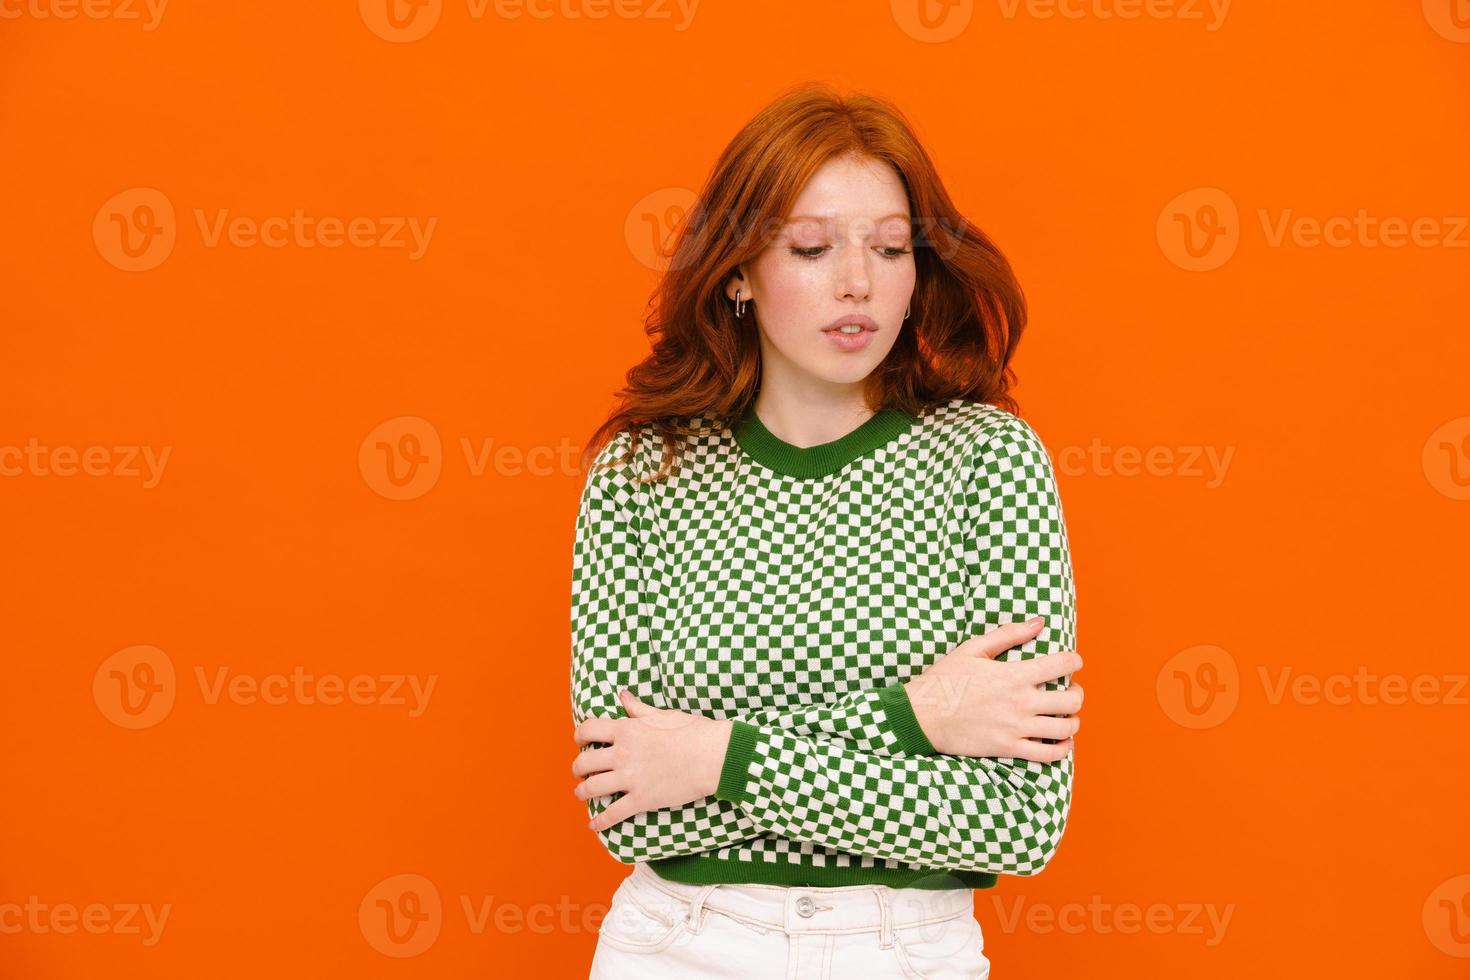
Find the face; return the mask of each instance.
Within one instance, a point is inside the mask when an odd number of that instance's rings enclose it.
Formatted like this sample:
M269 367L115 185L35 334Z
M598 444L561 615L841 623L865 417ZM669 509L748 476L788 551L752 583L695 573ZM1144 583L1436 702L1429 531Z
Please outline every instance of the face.
M756 315L761 337L762 384L821 384L849 386L862 381L889 353L901 328L916 280L908 201L900 177L886 162L844 156L827 161L806 184L780 231L754 260L743 265L744 279L732 275L725 292L733 302L737 287ZM823 331L826 326L851 313L868 318L862 333L851 335Z

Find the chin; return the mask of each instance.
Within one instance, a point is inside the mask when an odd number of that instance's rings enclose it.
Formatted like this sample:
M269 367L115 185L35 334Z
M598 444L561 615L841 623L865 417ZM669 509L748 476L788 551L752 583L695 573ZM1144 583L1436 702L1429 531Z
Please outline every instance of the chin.
M864 380L877 366L882 360L865 357L861 359L851 357L841 358L840 363L827 362L809 369L810 373L831 384L852 384Z

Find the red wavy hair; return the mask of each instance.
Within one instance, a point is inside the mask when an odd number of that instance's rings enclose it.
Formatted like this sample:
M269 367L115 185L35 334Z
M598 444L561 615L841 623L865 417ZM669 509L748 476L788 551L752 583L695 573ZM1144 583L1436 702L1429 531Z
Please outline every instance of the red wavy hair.
M910 211L916 274L910 317L887 357L864 381L864 397L871 411L894 406L915 413L957 397L991 403L1017 414L1020 410L1009 392L1016 378L1009 364L1026 322L1026 300L1007 260L987 236L963 217L950 199L930 159L899 109L881 97L859 94L844 97L825 84L806 84L787 91L757 114L727 145L677 231L669 264L650 300L645 326L652 352L627 372L617 407L594 433L582 456L584 470L622 429L631 433L627 462L646 425L664 440L664 462L651 480L671 475L680 438L720 431L691 425L696 417L731 426L751 403L758 386L760 349L756 316L737 317L722 287L739 264L754 258L769 244L810 177L826 160L850 154L888 162L904 182Z

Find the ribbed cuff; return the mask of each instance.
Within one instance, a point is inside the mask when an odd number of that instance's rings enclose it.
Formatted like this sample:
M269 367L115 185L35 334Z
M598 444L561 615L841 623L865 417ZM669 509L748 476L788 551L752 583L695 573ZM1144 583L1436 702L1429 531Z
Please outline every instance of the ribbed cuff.
M749 778L748 770L754 751L758 731L755 726L740 720L733 720L732 729L715 797L737 803L754 798L746 792Z
M886 716L902 750L911 754L935 755L939 754L921 727L915 713L904 683L896 682L879 690L879 702L884 707Z

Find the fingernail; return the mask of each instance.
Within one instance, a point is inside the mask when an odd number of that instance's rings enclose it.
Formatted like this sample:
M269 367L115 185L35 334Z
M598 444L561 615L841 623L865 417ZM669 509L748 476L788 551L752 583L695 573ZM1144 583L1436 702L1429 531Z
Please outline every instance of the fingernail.
M1034 627L1042 624L1045 620L1045 616L1038 615L1025 621L1025 625L1029 627Z

